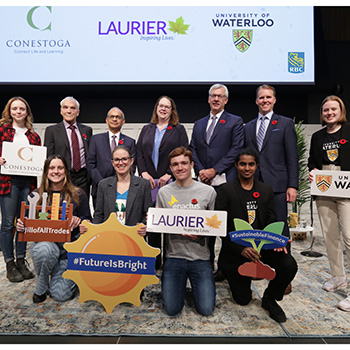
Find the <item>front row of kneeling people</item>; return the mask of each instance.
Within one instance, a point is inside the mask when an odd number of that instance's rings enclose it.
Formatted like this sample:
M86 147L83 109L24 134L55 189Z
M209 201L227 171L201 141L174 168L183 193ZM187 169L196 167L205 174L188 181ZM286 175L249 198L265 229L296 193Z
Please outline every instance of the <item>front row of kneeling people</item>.
M114 211L121 223L131 226L146 222L147 210L152 207L151 188L149 181L132 174L133 159L129 148L122 146L118 146L113 150L112 163L117 175L102 179L98 187L96 206L93 220L91 217L88 200L85 192L72 184L65 160L59 155L50 156L45 163L39 194L48 192L49 204L53 193L57 192L61 193L61 199L73 204L72 242L79 237L79 231L83 235L87 228L79 223L83 220L89 220L96 224L104 222ZM195 197L197 210L228 210L228 231L234 231L233 218L238 218L248 221L247 205L254 203L257 218L252 225L254 228L263 227L277 220L273 206L273 193L270 187L254 179L254 174L258 165L258 157L253 151L247 150L240 153L236 160L238 178L222 186L218 193L210 186L193 180L192 175L193 163L191 151L183 147L178 147L169 154L170 167L175 181L160 189L157 197L156 208L171 208L171 198L176 196L177 204L187 206ZM192 235L175 235L165 235L166 244L165 260L161 280L163 309L170 315L178 315L181 311L185 303L187 279L190 280L195 309L202 315L211 315L215 308L216 289L211 266L208 245L208 237ZM284 249L264 251L260 255L253 248L243 247L224 237L218 264L227 278L234 300L241 305L247 305L252 298L250 277L241 276L238 272L238 267L245 262L260 260L268 264L276 270L276 278L269 283L263 295L262 306L276 322L286 322L286 316L275 300L282 300L286 287L293 279L297 271L297 265L293 257ZM71 299L77 293L77 286L70 280L62 277L63 272L67 269L67 253L63 247L63 243L43 242L34 242L31 248L31 254L37 276L33 299L35 303L43 302L49 294L54 300L63 301ZM146 226L144 224L137 232L142 236L146 236ZM19 232L25 230L20 218L16 226ZM124 206L126 210L116 210Z
M92 220L87 195L72 183L68 163L59 155L49 156L45 164L41 185L37 191L50 193L60 192L61 198L74 205L72 225L72 240L78 239L80 222L85 219L97 224L105 221L111 212L115 212L122 223L131 226L141 223L145 224L147 211L153 204L150 181L133 175L132 170L134 160L129 147L117 146L113 152L111 163L116 174L100 181L94 203L95 211ZM233 218L239 218L248 221L248 207L255 207L255 219L251 226L260 229L277 220L273 205L274 195L270 186L254 179L254 174L259 164L259 156L249 149L238 154L235 162L238 178L221 186L218 193L211 187L192 179L192 153L185 147L179 147L169 153L169 165L175 181L161 188L156 198L156 207L167 208L174 193L180 204L189 204L195 196L198 209L224 210L228 212L227 232L234 231ZM165 235L165 260L162 276L162 297L164 309L170 315L176 315L183 309L187 279L191 282L195 308L201 315L210 315L215 309L215 287L209 253L207 237L172 235ZM282 299L286 288L297 272L297 263L287 250L263 250L260 255L254 249L241 246L230 241L228 236L222 239L222 247L218 261L218 265L228 281L234 300L241 305L247 305L252 298L250 286L252 278L239 275L237 268L245 262L259 259L275 269L277 275L268 285L262 299L262 307L268 311L271 318L279 322L287 320L284 312L276 302ZM322 102L320 112L321 124L327 126L312 136L308 169L325 169L350 170L348 163L350 138L344 105L340 98L331 95ZM34 303L43 302L49 293L54 300L63 301L75 296L77 288L73 282L61 276L67 266L67 254L61 243L35 242L30 249L37 277L33 298ZM323 285L323 290L334 291L347 285L337 220L339 220L348 257L350 250L347 217L349 199L337 199L318 197L316 201L333 277ZM22 176L10 176L11 181L2 181L0 194L3 217L2 231L7 224L12 236L13 214L6 215L6 211L16 212L21 203L33 188L32 178ZM27 115L31 115L29 105L23 100L14 99L9 105L13 126L2 123L0 132L8 138L27 138L29 144L40 145L40 139L32 129L32 125ZM24 262L26 242L16 242L16 265L11 251L6 249L7 245L2 244L5 261L14 264L18 272L18 281L35 277ZM339 303L338 307L350 312L350 297ZM337 151L337 158L330 157L328 151L331 146ZM15 204L7 195L14 192L18 198ZM146 225L138 231L141 236L146 236ZM23 230L23 224L19 220L17 230ZM115 210L124 206L126 211ZM86 229L80 225L81 234ZM0 157L0 166L5 160ZM154 156L159 160L159 154Z

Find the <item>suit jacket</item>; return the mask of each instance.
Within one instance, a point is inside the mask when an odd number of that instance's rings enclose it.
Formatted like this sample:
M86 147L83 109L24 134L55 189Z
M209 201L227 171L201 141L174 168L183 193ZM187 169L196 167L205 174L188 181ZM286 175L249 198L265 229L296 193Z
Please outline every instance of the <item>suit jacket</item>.
M322 129L314 133L311 138L310 149L310 153L308 161L308 166L310 171L314 169L322 170L323 160L323 150L322 150L324 138L326 134L326 128L322 128ZM350 171L350 123L347 122L343 124L341 131L341 139L343 139L347 142L340 143L339 154L339 159L341 167L341 170Z
M45 131L44 144L47 148L47 157L54 154L59 154L67 161L68 169L71 170L71 152L69 142L63 121L54 125L47 127ZM92 135L92 128L83 124L77 123L78 128L82 138L85 152L85 159L86 159L88 152L89 143Z
M219 174L226 173L226 177L227 181L231 180L236 177L235 160L236 157L242 148L244 143L243 128L243 122L242 118L224 111L221 116L216 125L209 143L206 142L206 129L210 114L207 116L195 122L193 129L191 142L189 148L193 152L194 169L197 176L202 169L214 168Z
M152 159L152 153L154 145L154 140L157 124L151 123L143 127L137 141L137 165L139 174L141 177L142 172L148 172L154 179L158 179L166 173L171 174L168 155L174 149L180 146L188 147L188 137L185 129L183 125L179 124L175 126L169 125L166 130L159 147L159 161L157 171L155 168Z
M92 195L94 198L97 194L97 189L98 183L103 179L115 175L115 170L111 162L112 157L109 138L109 132L97 134L92 136L90 141L87 159L86 158L87 167L92 183ZM134 164L133 168L136 169L136 151L135 140L132 138L120 133L119 145L127 146L131 150L134 160Z
M298 157L297 138L294 124L292 119L275 114L274 113L268 126L261 151L259 153L256 138L256 133L257 117L245 125L244 129L245 143L245 147L256 151L259 156L259 166L255 175L258 179L260 175L263 182L270 185L275 193L281 193L286 191L290 187L298 189L299 177Z
M231 241L228 233L236 230L234 224L233 219L238 218L248 222L248 213L246 205L245 194L238 179L236 179L220 186L216 200L215 206L215 210L223 210L227 211L227 236L222 237L222 248L220 253L219 262L218 262L220 266L231 267L235 255L240 257L241 252L245 247ZM257 180L255 180L253 191L260 193L256 200L258 208L255 212L255 219L251 226L255 229L264 229L268 224L278 221L274 209L274 195L271 186L265 184Z
M151 189L149 181L133 175L132 174L126 204L126 210L125 225L129 226L133 226L139 223L146 223L146 216L148 208L152 206ZM117 189L117 176L112 176L101 180L98 187L96 205L93 222L94 224L105 222L108 218L111 212L115 212L115 204Z

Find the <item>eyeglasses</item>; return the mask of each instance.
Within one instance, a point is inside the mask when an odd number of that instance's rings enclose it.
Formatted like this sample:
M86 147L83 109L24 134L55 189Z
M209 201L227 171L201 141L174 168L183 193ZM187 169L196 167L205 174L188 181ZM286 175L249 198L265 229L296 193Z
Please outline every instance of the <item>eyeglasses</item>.
M120 162L125 163L126 163L133 157L125 157L121 158L113 158L113 161L116 163Z
M172 108L171 106L159 104L158 106L160 109L163 108L169 110Z
M112 119L122 120L123 118L123 117L119 115L111 115L107 118Z
M212 98L214 98L223 99L227 97L225 95L217 94L212 94L208 95Z

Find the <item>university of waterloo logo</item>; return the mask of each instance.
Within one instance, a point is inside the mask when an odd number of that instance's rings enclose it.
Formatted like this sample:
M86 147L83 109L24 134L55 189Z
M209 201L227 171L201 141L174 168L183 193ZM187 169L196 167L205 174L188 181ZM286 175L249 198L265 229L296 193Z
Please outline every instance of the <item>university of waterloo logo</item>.
M253 35L253 30L233 30L233 39L235 47L242 53L246 51L250 46L252 41Z
M248 210L248 223L251 225L255 220L256 214L255 210Z
M325 192L330 188L332 181L332 175L316 175L316 183L317 187L321 192Z
M331 150L327 150L327 156L330 161L333 162L338 158L338 149L333 149Z

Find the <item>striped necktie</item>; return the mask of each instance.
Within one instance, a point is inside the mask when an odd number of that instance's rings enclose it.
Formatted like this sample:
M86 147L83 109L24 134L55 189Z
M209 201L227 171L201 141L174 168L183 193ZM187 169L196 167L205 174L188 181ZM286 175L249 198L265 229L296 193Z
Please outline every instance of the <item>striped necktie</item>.
M206 140L207 144L209 144L211 137L212 136L215 125L216 118L217 118L216 116L212 116L212 119L211 124L210 124L206 134Z
M266 116L262 116L261 118L261 122L259 128L257 136L257 141L259 153L261 151L264 139L265 134L266 126L265 122L267 118Z

